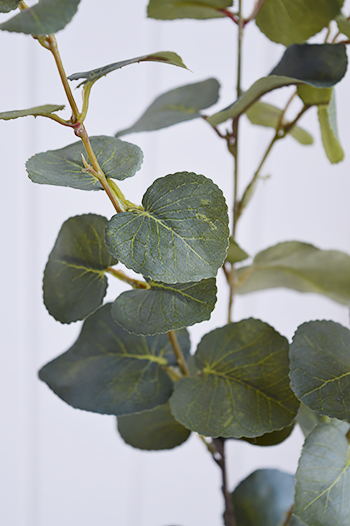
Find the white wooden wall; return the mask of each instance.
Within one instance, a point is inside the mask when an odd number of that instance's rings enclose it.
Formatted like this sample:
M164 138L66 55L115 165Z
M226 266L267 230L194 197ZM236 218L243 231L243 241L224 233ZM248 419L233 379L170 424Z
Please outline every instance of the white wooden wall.
M1 407L0 524L8 526L163 526L174 524L181 526L221 526L222 502L218 470L196 436L173 452L143 453L126 446L116 433L114 418L75 410L64 403L37 379L38 368L71 346L80 329L80 323L62 327L48 315L42 303L41 282L43 269L62 222L71 216L92 211L111 217L113 209L103 192L97 193L34 185L27 178L24 167L25 160L35 153L64 146L76 140L70 131L46 119L26 119L0 123L1 175L1 308L0 403ZM110 134L131 124L157 95L168 89L214 76L222 82L220 109L234 99L236 32L230 20L157 22L145 18L147 0L82 0L78 14L66 30L57 35L67 74L156 51L171 50L179 53L193 73L166 65L144 64L130 66L101 80L93 89L87 127L91 135ZM262 183L239 228L238 237L244 248L252 254L280 241L297 240L311 242L320 247L350 251L350 177L348 160L336 166L329 165L321 148L315 113L312 109L303 119L304 126L313 132L317 144L304 149L290 138L277 146L263 172L272 176ZM194 121L159 132L134 135L126 138L141 146L145 154L144 168L132 179L121 184L124 192L136 202L155 178L177 171L195 171L214 179L229 196L232 188L232 163L224 145L203 122ZM0 111L20 109L45 103L63 103L65 99L50 55L28 37L4 33L0 37L1 46ZM316 295L302 295L288 291L274 290L238 298L235 307L235 320L251 316L262 318L290 339L299 323L313 319L332 319L348 326L348 309ZM277 467L291 472L295 471L302 440L297 429L288 441L278 447L262 449L234 441L229 444L229 475L231 487L258 467ZM245 89L260 76L267 74L283 53L283 46L272 46L253 25L247 28L244 57L251 65L244 69L243 85ZM266 130L254 128L246 123L242 127L245 144L241 147L242 189L249 180L270 138ZM349 79L337 88L340 133L345 150L350 153L349 134L350 111L348 103ZM204 333L226 323L226 292L220 292L218 306L210 321L194 327L191 331L194 347ZM281 105L289 94L284 88L275 94ZM119 286L113 283L107 298L114 299Z

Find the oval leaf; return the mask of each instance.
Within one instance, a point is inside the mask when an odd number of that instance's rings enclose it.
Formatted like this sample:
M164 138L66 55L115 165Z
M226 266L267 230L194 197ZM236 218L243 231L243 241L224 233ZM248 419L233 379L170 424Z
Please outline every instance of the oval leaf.
M200 282L169 285L164 283L149 281L150 289L134 290L122 293L114 302L112 308L112 315L115 321L125 329L132 333L147 335L163 333L189 326L209 319L216 302L216 286L215 279L211 278Z
M129 128L122 130L116 134L117 137L131 133L157 130L200 117L199 111L209 107L217 102L220 85L217 80L212 78L201 82L186 85L169 91L156 98L146 111L136 123Z
M306 438L296 475L295 498L295 514L309 526L344 526L348 524L350 515L350 500L348 496L350 492L350 457L349 444L344 433L340 429L329 424L324 424L319 426Z
M24 10L13 18L0 25L0 30L29 34L37 36L49 35L57 32L63 29L73 18L77 11L80 0L43 0L29 8Z
M171 379L165 371L164 366L177 364L168 336L143 337L130 334L115 323L111 316L111 304L106 304L90 316L84 323L81 333L74 345L65 353L43 367L38 376L61 398L73 407L103 414L121 415L149 410L166 403L172 391L173 385ZM188 354L190 345L187 331L183 330L178 333L178 341L184 352Z
M299 404L291 391L288 378L289 366L288 352L289 346L287 340L268 325L258 320L249 319L217 329L204 336L195 355L196 363L201 372L200 377L180 379L175 385L175 391L170 401L174 417L186 427L205 436L234 438L259 436L290 425L296 416Z
M35 107L24 110L17 110L4 112L0 113L0 120L7 120L16 119L21 117L32 116L36 117L37 116L47 116L52 114L57 111L63 110L66 107L63 105L53 105L50 104L46 105Z
M83 142L79 141L64 148L34 155L26 162L26 169L31 180L36 183L70 187L83 190L101 190L102 186L96 177L86 171L82 159L82 155L88 158ZM106 176L120 180L133 176L140 169L143 159L143 153L138 146L113 137L102 136L90 137L91 144L101 168Z
M232 494L232 498L236 520L239 526L283 526L285 522L294 499L294 476L274 469L260 469L250 475L238 485Z
M295 44L286 50L280 62L268 77L261 78L252 85L236 102L207 119L212 126L216 126L221 123L231 118L235 118L247 111L250 106L266 93L284 86L306 84L320 88L328 88L334 85L342 79L345 74L347 67L347 60L345 44L316 44L312 45L308 44L301 45Z
M167 450L175 448L185 442L189 437L191 432L174 419L171 412L169 402L152 410L130 415L118 417L118 431L125 442L135 448L143 450Z
M150 0L147 10L147 14L149 18L169 20L185 18L204 19L216 18L226 16L220 10L225 9L233 5L233 0Z
M0 13L7 13L15 9L19 6L21 0L0 0Z
M232 264L242 261L248 258L249 256L234 240L231 236L229 242L229 246L226 260Z
M106 231L106 244L112 255L129 268L154 280L166 283L186 283L214 277L225 259L229 236L227 206L222 192L213 182L202 175L185 172L179 172L156 180L146 192L142 201L145 210L135 210L115 215L108 224Z
M288 46L295 43L302 43L320 31L325 27L338 15L345 0L265 0L256 18L256 23L259 28L270 40Z
M330 104L318 106L318 114L321 130L322 141L327 157L332 164L340 162L344 159L344 153L338 138L335 96L334 89L329 103Z
M107 279L104 273L108 267L117 263L116 259L111 256L104 243L104 230L108 220L100 215L88 214L69 218L62 226L45 268L43 284L44 298L45 305L50 314L57 320L63 323L69 323L83 319L94 311L101 305L107 289Z
M295 333L290 353L291 365L291 386L297 397L308 407L320 414L350 422L350 331L338 324L330 321L317 321L302 324Z
M243 267L237 270L237 293L244 294L270 288L283 287L296 290L300 292L312 292L324 295L342 304L348 305L350 301L350 257L345 253L333 250L327 251L320 250L312 245L300 242L292 241L278 244L259 253L255 257L251 266Z

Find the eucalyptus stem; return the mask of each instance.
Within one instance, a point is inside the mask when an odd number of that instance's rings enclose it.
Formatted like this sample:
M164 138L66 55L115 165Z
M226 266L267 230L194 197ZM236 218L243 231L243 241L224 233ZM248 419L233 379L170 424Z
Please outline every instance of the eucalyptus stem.
M181 371L184 376L190 376L190 374L187 363L185 359L175 333L172 329L168 334L173 350L177 360L177 362Z
M115 277L120 280L130 285L135 289L149 289L151 288L149 284L147 282L134 279L128 276L121 270L117 270L111 267L107 267L106 272L107 272Z
M287 514L285 522L284 521L283 526L289 526L291 522L292 517L294 508L294 503L289 510Z
M346 437L350 445L350 428L346 435Z
M225 507L224 518L225 526L235 526L237 525L234 514L234 510L232 498L231 494L229 491L228 486L226 465L225 444L225 438L216 438L212 440L215 446L215 447L221 458L219 459L213 457L216 462L219 466L221 470L222 476L222 491L224 498L225 503Z

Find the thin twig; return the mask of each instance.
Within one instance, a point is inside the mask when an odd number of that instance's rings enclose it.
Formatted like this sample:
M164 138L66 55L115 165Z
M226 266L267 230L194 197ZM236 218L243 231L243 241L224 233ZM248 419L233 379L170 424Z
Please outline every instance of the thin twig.
M224 498L225 503L225 507L224 518L225 526L236 526L236 522L234 514L234 509L233 504L232 497L229 491L228 486L226 466L225 445L225 438L216 438L212 440L216 449L220 455L221 459L214 459L221 469L222 477L222 491Z
M120 280L130 285L135 289L149 289L151 288L149 284L147 282L134 279L126 275L122 270L118 270L111 267L107 267L106 272L107 272L115 277Z
M168 334L173 350L177 360L177 362L181 371L184 376L190 376L190 374L187 363L185 359L175 333L172 329Z

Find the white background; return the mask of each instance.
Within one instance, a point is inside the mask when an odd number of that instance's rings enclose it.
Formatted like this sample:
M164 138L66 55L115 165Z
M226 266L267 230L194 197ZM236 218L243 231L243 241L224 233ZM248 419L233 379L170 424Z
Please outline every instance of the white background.
M110 217L114 212L105 194L34 185L27 178L23 163L34 153L61 147L76 141L70 130L44 119L29 118L0 123L1 173L1 314L0 399L1 403L0 522L7 526L117 526L221 526L222 501L219 472L196 436L172 452L144 453L126 446L116 433L115 418L74 410L63 402L36 378L41 366L70 347L80 330L80 324L62 326L49 316L42 303L41 282L43 269L63 220L80 213L95 212ZM166 65L146 63L130 66L99 81L93 89L86 127L91 135L110 135L132 124L159 93L178 86L216 76L222 84L221 98L214 110L233 102L236 64L236 28L230 20L159 22L145 18L147 0L82 0L78 14L58 39L67 74L161 50L173 50L180 54L193 73ZM238 241L251 254L283 240L309 241L321 248L350 251L350 189L348 160L331 167L322 150L315 109L311 110L301 122L315 136L315 146L304 148L290 138L277 145L262 173L271 177L261 183L238 229ZM206 175L220 185L232 206L232 162L222 142L203 121L197 120L158 132L130 135L125 139L140 145L145 154L143 169L133 178L120 185L128 198L138 203L153 179L178 171L192 171ZM4 33L0 35L1 48L0 111L19 109L46 103L66 103L51 56L29 37ZM269 323L290 339L299 323L313 319L332 319L348 326L348 309L319 296L275 290L237 298L234 320L255 316ZM276 448L261 449L230 440L228 460L230 487L259 467L275 467L294 472L303 438L297 429L289 440ZM245 34L243 88L247 89L257 78L267 74L282 56L284 46L271 44L252 23ZM273 132L252 126L244 120L242 130L240 190L248 183ZM227 297L221 275L218 305L210 321L191 328L193 351L202 334L226 323ZM346 78L337 89L339 131L345 151L349 151L349 82ZM283 88L267 99L283 104L291 92ZM107 298L113 299L122 287L112 282ZM253 2L246 0L248 14Z

